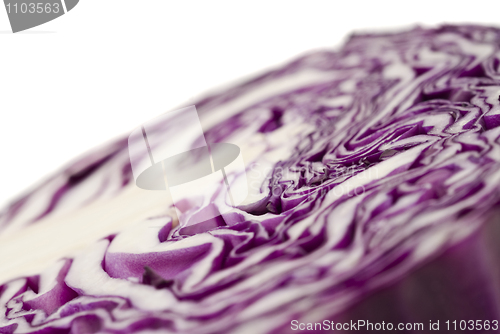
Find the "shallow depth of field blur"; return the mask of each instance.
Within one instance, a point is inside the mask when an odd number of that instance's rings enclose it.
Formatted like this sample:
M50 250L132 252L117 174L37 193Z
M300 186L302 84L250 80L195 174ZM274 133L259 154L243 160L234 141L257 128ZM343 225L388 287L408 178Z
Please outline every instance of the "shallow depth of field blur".
M0 66L0 111L0 151L2 156L0 202L2 206L63 165L90 149L130 131L137 125L198 96L208 90L242 80L311 50L337 46L353 31L407 29L417 24L428 25L469 22L491 24L498 22L497 1L475 1L473 6L467 2L446 1L438 2L429 0L409 3L394 1L341 1L256 1L246 2L222 1L202 1L180 2L155 0L145 3L128 0L91 1L81 0L77 8L61 18L19 34L11 34L6 12L0 10L0 38L3 50Z

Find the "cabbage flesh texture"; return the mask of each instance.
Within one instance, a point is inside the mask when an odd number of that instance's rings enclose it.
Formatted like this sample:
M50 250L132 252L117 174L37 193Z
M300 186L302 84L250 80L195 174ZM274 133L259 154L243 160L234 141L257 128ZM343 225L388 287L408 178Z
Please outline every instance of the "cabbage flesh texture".
M251 333L290 332L292 319L305 322L364 320L392 322L423 322L427 327L428 321L499 319L499 262L500 138L500 29L475 26L445 26L434 29L418 29L394 34L353 35L339 51L314 52L245 83L196 102L200 115L211 122L205 136L208 142L236 142L246 154L251 193L246 203L214 225L209 224L192 229L174 225L165 208L122 226L119 232L92 242L76 254L48 265L44 272L0 283L0 333L89 333L93 332L126 333L158 330L185 333ZM64 212L68 218L91 205L134 191L125 139L85 157L5 209L0 219L0 236L30 228Z

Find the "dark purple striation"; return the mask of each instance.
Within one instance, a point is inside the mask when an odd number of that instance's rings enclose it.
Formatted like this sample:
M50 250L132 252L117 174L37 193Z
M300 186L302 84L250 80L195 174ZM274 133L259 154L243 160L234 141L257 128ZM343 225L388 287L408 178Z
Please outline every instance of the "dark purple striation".
M127 146L127 138L116 141L97 151L93 152L74 162L43 182L28 193L7 206L0 214L0 233L10 224L15 223L20 213L27 210L29 218L23 217L17 224L26 225L34 223L57 211L59 204L63 198L70 196L79 197L78 202L83 205L95 200L106 192L113 194L129 184L133 178L131 168L126 150ZM78 185L86 181L88 177L96 174L100 179L94 192L78 192ZM114 166L104 171L103 166ZM45 203L40 208L39 202Z
M441 321L441 330L446 320L500 320L500 261L498 205L500 198L500 29L475 26L445 26L435 29L416 29L398 34L352 36L341 50L312 53L276 70L195 103L202 117L215 117L217 111L261 88L290 80L299 83L287 91L257 99L245 107L232 107L219 123L205 132L208 143L228 140L249 130L267 143L263 155L278 157L278 149L290 147L283 158L275 158L273 170L261 185L263 199L196 228L173 227L169 217L153 218L164 225L155 238L137 236L139 245L151 246L149 251L126 250L127 231L97 242L95 247L71 260L61 260L50 289L39 291L40 276L20 278L0 286L0 333L128 333L159 329L182 333L243 333L292 332L291 321L308 322L364 320L389 323ZM57 201L90 174L101 173L104 181L111 171L121 176L102 185L116 190L131 181L124 140L118 142L48 181L58 184L46 208L34 215L30 223L58 209ZM27 210L29 196L41 196L37 189L5 211L0 227L10 224L21 210ZM305 80L303 73L314 73L316 80Z

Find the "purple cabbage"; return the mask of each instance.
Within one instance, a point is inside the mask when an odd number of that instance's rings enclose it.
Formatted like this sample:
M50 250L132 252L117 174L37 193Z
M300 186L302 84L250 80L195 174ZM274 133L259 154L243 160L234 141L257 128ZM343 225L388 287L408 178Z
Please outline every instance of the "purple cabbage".
M500 320L500 259L498 206L500 199L500 29L472 25L414 29L396 34L353 34L341 49L315 52L239 85L196 102L200 117L213 121L205 134L208 143L237 141L247 153L248 175L254 190L249 202L213 223L190 228L174 225L168 211L95 242L75 257L61 259L41 274L0 282L0 333L128 333L158 330L181 333L294 333L292 323L369 321L391 323L441 322L441 330L447 320ZM71 165L5 209L0 217L0 231L22 230L46 220L117 196L133 188L125 138L94 152Z

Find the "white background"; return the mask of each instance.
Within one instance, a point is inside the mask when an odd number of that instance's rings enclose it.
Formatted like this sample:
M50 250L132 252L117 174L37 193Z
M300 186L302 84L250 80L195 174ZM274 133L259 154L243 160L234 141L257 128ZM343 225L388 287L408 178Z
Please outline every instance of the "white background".
M5 9L0 8L0 206L87 150L129 132L136 126L161 113L172 109L212 88L236 81L282 63L310 49L337 47L352 30L409 28L418 23L428 26L445 22L452 23L470 22L500 25L500 2L496 1L309 1L257 1L111 0L80 0L79 4L67 14L53 21L25 32L12 34Z

